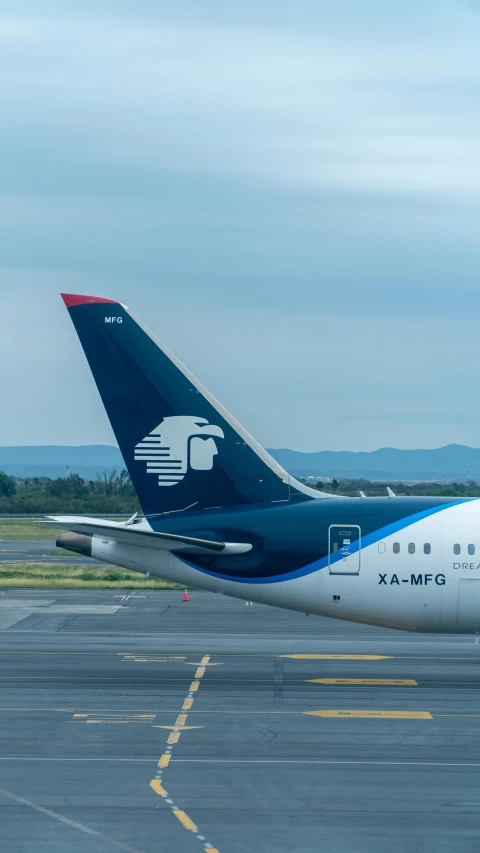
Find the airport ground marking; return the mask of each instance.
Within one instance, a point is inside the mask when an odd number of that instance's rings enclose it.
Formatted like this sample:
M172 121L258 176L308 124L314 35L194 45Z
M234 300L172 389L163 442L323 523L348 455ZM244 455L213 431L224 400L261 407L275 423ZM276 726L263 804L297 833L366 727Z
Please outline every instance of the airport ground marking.
M196 825L188 816L183 810L177 809L173 809L173 813L187 830L199 831Z
M418 681L411 679L377 679L327 678L320 678L316 679L308 679L305 683L314 683L332 686L346 685L351 686L418 686Z
M371 710L355 709L351 710L343 709L334 710L328 709L301 712L306 715L328 718L360 718L367 719L372 718L377 719L381 718L388 719L433 719L432 713L426 711L407 711L399 710L395 711L391 710Z
M293 715L332 716L332 710L328 709L308 711L249 710L245 709L240 710L222 709L208 709L198 710L192 709L191 713L202 715L236 715L244 717L248 715L279 716L277 715L289 716ZM412 714L422 714L421 718L430 719L443 717L480 719L480 714L452 714L421 711L423 712L390 712L366 711L362 709L354 711L358 716L367 714L372 717L380 713L384 716L391 713L398 715L402 714L411 718ZM22 708L14 707L0 708L0 713L12 712L17 713L75 713L75 708L53 708L49 707L37 708ZM155 711L155 715L176 713L178 709L163 708ZM341 709L335 712L335 716L339 713L343 716L351 716L353 712L349 709ZM171 735L179 736L180 732L171 731ZM103 711L95 711L97 715ZM166 728L176 728L170 726Z
M338 654L305 654L300 653L296 654L279 655L279 657L294 659L314 660L319 659L350 660L382 660L391 659L391 656L377 655Z
M105 723L110 724L148 723L151 724L156 718L156 714L135 713L121 712L91 712L89 713L75 713L70 721L74 723L101 724Z
M181 726L173 725L156 725L152 728L159 728L164 729L171 730L175 732L182 732L188 730L200 728L204 728L204 726L195 726L179 725Z
M197 826L184 810L177 806L163 785L163 772L170 764L174 745L178 743L181 735L184 731L204 727L187 725L188 713L178 713L174 725L155 725L154 728L162 728L171 730L167 740L165 750L158 760L156 776L150 782L150 786L155 793L163 798L164 802L169 806L172 812L186 830L193 833L202 845L205 853L219 853L219 851L207 842L205 837L201 835ZM189 690L183 702L182 711L190 711L207 667L210 663L210 655L204 655L200 662L193 664L198 667L195 676L195 680L191 682Z
M480 762L456 761L420 761L333 759L265 759L217 758L175 758L173 763L238 764L286 764L351 765L418 766L480 768ZM0 756L0 761L9 762L70 762L143 763L153 764L155 759L121 757L123 758L107 757L80 757ZM170 755L166 756L170 759Z
M168 796L168 793L163 787L160 779L152 779L150 782L150 786L155 792L157 794L161 796Z
M223 708L219 710L215 708L206 708L201 710L192 709L189 713L203 715L220 714L226 716L234 714L238 716L254 715L271 716L299 716L299 714L317 714L317 711L286 711L258 710L252 711L247 709L235 710L228 708ZM6 713L10 712L19 713L38 713L42 714L46 712L54 714L70 714L75 713L75 708L0 708L0 713ZM433 717L480 717L480 714L438 714L435 712L430 715ZM173 714L177 713L178 709L172 708L159 708L154 712L157 716L160 714ZM101 710L89 712L95 714L108 713L113 710L109 708L105 711ZM163 728L172 729L179 728L174 725L166 726L154 726L151 728ZM202 726L192 726L192 728L205 728ZM331 709L323 709L326 711Z
M137 663L168 663L172 662L177 663L186 661L186 655L180 656L176 655L144 654L140 655L126 655L122 656L122 662Z
M35 802L16 795L11 792L4 789L0 789L0 796L4 797L53 819L72 828L80 831L88 835L96 837L128 853L143 853L138 849L122 843L115 839L85 825L72 820L54 811L47 809Z
M141 654L132 654L126 655L118 652L117 655L122 657L122 662L133 663L183 663L186 665L200 667L202 662L196 661L187 661L187 655L152 654L145 653ZM217 667L225 664L210 662L203 664L203 667L208 666Z

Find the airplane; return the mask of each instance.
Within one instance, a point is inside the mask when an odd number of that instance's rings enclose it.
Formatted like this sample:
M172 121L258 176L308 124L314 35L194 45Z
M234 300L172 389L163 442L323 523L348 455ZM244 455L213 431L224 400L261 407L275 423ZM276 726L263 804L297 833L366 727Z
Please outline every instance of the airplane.
M123 304L111 299L82 295L62 294L88 361L145 517L134 516L124 522L72 516L48 516L48 522L69 532L58 535L57 545L107 563L200 589L286 609L403 630L455 634L471 633L480 629L480 500L442 497L397 497L390 489L387 497L344 497L314 490L288 474Z

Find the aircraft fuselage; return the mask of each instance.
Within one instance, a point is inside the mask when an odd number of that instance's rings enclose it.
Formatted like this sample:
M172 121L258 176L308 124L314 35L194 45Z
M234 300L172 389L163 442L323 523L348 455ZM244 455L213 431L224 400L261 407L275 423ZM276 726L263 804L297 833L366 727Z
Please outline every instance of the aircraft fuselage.
M209 510L164 515L148 518L151 529L208 539L221 539L252 543L249 553L230 556L204 555L160 551L152 547L127 546L93 537L92 557L204 589L285 608L350 620L416 631L446 633L470 633L480 629L480 499L395 497L391 498L353 498Z

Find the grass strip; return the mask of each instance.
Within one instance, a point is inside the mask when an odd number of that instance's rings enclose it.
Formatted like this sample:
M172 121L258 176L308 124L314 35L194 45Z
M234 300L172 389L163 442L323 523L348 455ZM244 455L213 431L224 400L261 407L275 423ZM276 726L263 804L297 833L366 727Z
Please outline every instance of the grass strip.
M32 520L16 520L0 519L0 540L54 540L58 534L65 532L49 525Z
M108 589L183 589L183 586L169 581L151 577L147 578L143 575L126 569L111 567L92 568L88 566L72 566L56 564L16 563L12 564L2 563L0 567L0 588L73 588Z

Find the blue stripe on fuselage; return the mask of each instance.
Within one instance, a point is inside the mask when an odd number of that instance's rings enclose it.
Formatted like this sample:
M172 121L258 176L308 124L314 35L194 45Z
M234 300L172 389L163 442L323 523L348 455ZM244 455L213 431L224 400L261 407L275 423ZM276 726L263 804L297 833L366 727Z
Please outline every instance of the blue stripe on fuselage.
M341 560L343 555L339 552L335 554L327 555L292 571L273 576L253 577L244 577L237 575L230 575L208 570L187 560L176 551L177 558L191 567L205 574L224 580L252 584L265 584L276 583L299 578L323 569ZM466 503L476 499L461 499L431 507L401 518L362 536L361 547L363 549L432 515L462 503ZM350 551L351 555L359 550L359 541L351 542Z

